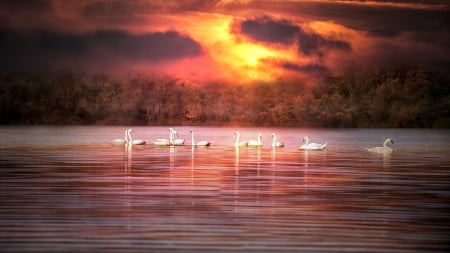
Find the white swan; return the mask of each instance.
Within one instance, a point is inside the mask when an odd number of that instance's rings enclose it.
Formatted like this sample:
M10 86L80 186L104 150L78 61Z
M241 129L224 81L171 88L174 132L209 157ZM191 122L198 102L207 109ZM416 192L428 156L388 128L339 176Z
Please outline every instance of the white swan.
M133 141L132 136L131 134L135 131L132 129L128 129L127 133L128 137L128 143L131 143L133 145L145 145L146 143L146 141L139 139L134 140Z
M304 144L299 148L302 150L324 150L327 144L328 143L321 144L313 143L309 143L309 137L305 136L303 139Z
M248 146L248 142L246 141L240 142L240 132L238 131L235 132L236 137L236 141L234 146L237 147L246 147Z
M272 143L272 147L284 147L284 143L279 141L277 141L277 137L275 133L272 133L272 137L273 139Z
M365 149L370 152L381 153L391 153L393 152L393 148L388 146L388 144L392 144L391 145L394 143L392 139L389 138L385 140L383 144L383 147L379 147L367 148Z
M125 130L124 139L116 138L118 139L113 139L112 142L113 145L125 145L123 144L127 143L128 135L128 129Z
M173 129L171 128L169 128L169 139L161 138L156 139L153 143L155 144L153 145L160 146L170 146L171 144L170 138L171 138L172 133Z
M254 140L249 140L248 142L248 146L251 147L261 147L263 146L262 139L262 134L260 133L259 132L258 137L256 141Z
M195 144L194 137L194 130L190 130L191 136L191 145L194 146L210 146L211 143L208 141L200 141L196 143Z
M178 132L172 129L171 131L170 140L170 144L174 146L180 146L184 145L185 140L183 139L175 139L175 135L179 136L178 135Z

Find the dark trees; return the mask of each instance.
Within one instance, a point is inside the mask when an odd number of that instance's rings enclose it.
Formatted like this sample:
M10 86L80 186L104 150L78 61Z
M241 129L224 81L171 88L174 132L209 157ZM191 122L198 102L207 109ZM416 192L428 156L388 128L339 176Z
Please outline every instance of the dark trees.
M280 80L273 83L261 83L248 86L220 83L192 84L170 78L139 76L126 81L114 80L105 75L44 74L32 75L4 74L0 76L0 124L76 124L195 125L229 125L328 127L450 127L450 104L449 79L418 68L400 68L371 72L355 72L347 75L327 78L317 85L309 86L297 82Z

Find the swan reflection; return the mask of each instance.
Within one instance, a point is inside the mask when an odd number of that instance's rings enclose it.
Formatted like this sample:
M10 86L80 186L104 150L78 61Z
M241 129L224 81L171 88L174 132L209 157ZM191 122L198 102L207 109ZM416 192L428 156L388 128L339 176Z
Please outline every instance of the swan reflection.
M124 201L123 199L124 212L126 217L130 217L131 209L131 200L130 196L131 192L131 182L132 160L132 145L134 145L130 142L126 142L124 146L125 146L124 151ZM127 223L127 227L129 230L130 226L130 224L128 221Z
M304 172L303 185L305 189L307 188L308 184L308 173L309 161L310 151L308 150L306 150L303 152L304 156Z
M235 207L234 211L237 212L239 211L239 205L238 201L239 195L239 174L240 150L239 146L235 146L235 164L234 162L235 170L235 186L234 193L235 191L234 198L234 207Z

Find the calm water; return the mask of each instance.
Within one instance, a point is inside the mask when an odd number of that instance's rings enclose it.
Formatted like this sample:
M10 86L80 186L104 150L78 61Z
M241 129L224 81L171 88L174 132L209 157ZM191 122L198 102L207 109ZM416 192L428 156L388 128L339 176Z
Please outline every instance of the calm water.
M131 153L109 143L115 138L123 138L124 127L21 127L1 126L0 131L0 246L3 252L251 252L448 252L450 233L450 130L372 129L220 128L195 128L197 141L204 139L213 142L210 148L175 147L156 148L150 142L157 138L169 138L167 127L135 127L134 137L148 141L148 146L134 147ZM233 147L235 130L240 130L243 139L256 139L258 131L263 133L264 148L241 148L237 150ZM394 140L395 153L386 156L367 153L363 147L380 146L388 136ZM326 151L306 152L298 149L305 134L314 142L329 142ZM276 133L286 146L275 150L270 148L272 131ZM189 127L175 127L186 143L190 145Z

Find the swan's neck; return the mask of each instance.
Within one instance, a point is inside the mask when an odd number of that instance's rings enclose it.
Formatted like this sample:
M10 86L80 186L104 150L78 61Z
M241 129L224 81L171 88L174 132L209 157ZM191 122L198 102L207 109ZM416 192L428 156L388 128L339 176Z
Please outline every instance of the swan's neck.
M305 145L308 145L309 143L309 138L308 137L304 137Z
M383 147L386 147L384 148L388 147L388 142L390 141L386 140L383 144Z
M171 131L169 138L170 143L173 145L174 143L174 135L175 135L174 131Z
M258 142L261 143L262 143L262 136L260 133L258 136Z
M194 132L191 132L191 141L193 147L195 145L194 136Z
M132 141L131 132L129 129L127 132L127 139L128 143L130 143L131 145Z
M277 139L276 135L273 135L273 138L272 147L275 147L276 145L276 139Z
M235 135L237 136L236 139L235 147L238 147L239 146L240 134L238 133Z

